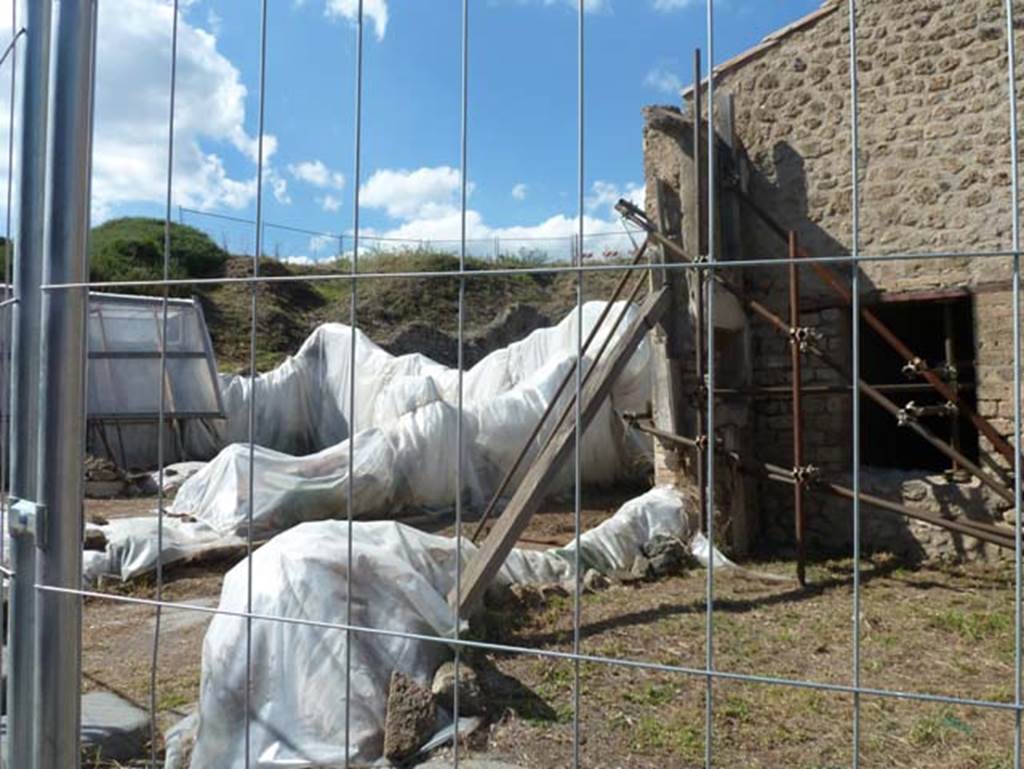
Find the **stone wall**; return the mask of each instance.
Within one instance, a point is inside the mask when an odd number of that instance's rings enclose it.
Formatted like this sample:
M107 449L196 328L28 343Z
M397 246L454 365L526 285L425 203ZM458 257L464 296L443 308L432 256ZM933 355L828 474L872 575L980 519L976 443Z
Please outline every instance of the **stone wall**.
M874 257L923 253L996 252L1011 249L1010 129L1003 0L860 0L858 18L860 253ZM716 89L733 95L736 131L750 165L749 195L814 255L846 255L852 251L851 111L847 4L827 3L814 21L787 31L760 52L723 68ZM892 294L964 288L974 295L978 410L1006 436L1012 434L1012 385L1013 363L1009 256L982 258L894 259L864 262L859 282L867 304ZM830 474L848 473L851 461L851 398L845 394L808 398L805 403L807 458ZM805 309L801 322L822 332L826 348L848 365L850 359L851 319L848 311L805 267L801 281ZM756 401L753 444L760 458L791 467L791 413L788 398ZM761 322L752 323L752 374L755 387L789 383L789 344ZM813 541L829 550L849 547L849 504L812 500L809 521ZM757 490L766 541L783 542L791 540L791 492L766 483ZM788 285L787 269L783 266L744 269L747 288L785 317ZM742 220L742 254L725 254L723 258L785 256L785 245L746 211ZM804 381L811 384L840 383L834 372L807 358ZM865 529L878 532L878 540L867 545L884 547L892 532L884 526ZM920 496L921 505L938 510L940 490ZM1018 53L1024 53L1024 10L1016 26ZM849 284L850 268L836 265L836 269ZM923 484L942 484L942 480L921 475ZM982 452L992 449L982 438Z

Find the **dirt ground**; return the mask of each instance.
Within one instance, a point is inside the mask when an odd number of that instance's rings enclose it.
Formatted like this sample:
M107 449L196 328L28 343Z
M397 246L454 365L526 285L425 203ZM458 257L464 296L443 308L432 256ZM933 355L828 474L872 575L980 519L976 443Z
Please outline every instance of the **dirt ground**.
M864 686L1010 702L1013 696L1013 572L1008 564L954 566L937 564L911 567L883 556L863 561L861 617L862 682ZM840 559L817 562L809 570L811 586L802 590L793 581L769 582L715 573L713 650L716 670L848 685L852 676L852 563ZM581 764L590 767L690 767L704 764L704 676L588 662L581 665ZM823 769L851 764L853 703L851 695L789 686L717 680L713 686L715 766L729 767L793 767ZM619 585L583 597L580 648L585 654L692 668L704 666L706 572L700 569L656 581ZM1013 713L865 695L861 701L861 766L997 769L1012 765ZM528 768L572 766L574 664L533 655L489 655L488 661L523 685L501 699L491 724L469 739L463 753L510 761ZM106 688L148 708L154 609L102 600L86 600L84 665L86 689ZM162 729L179 719L197 699L202 640L210 615L165 609L162 618L156 699ZM573 598L552 594L541 604L519 611L488 611L472 629L478 638L532 649L568 651L572 648ZM168 599L215 607L223 574L231 562L171 569L163 594ZM540 547L566 543L573 535L572 505L558 502L534 518L522 545ZM583 519L588 528L611 514L629 492L586 497ZM747 563L752 571L791 576L791 562ZM106 585L109 591L152 598L152 584ZM145 511L153 500L133 500ZM434 520L432 530L450 529Z

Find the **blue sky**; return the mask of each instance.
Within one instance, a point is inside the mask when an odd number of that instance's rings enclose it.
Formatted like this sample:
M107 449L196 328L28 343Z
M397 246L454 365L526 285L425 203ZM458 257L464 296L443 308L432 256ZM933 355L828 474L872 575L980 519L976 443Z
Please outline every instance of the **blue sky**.
M575 229L576 203L577 66L575 0L472 0L470 10L469 178L470 237L511 243L520 238L566 235ZM361 217L366 234L438 241L458 235L461 0L366 0ZM355 0L269 0L267 63L264 213L266 221L331 232L351 231L353 217ZM642 181L641 108L649 103L678 103L676 84L692 80L692 49L705 45L705 7L702 0L586 0L586 171L588 232L618 228L609 207L619 195L635 194ZM254 217L258 101L259 3L255 0L192 0L182 3L174 203L244 218ZM171 9L169 0L104 0L100 7L94 219L138 213L163 215ZM819 0L720 0L716 5L716 61L724 60L821 4ZM323 258L338 248L332 243L283 231L267 231L265 250L297 260ZM185 221L203 227L235 250L252 249L252 227L186 214ZM0 18L9 18L9 0L0 1Z

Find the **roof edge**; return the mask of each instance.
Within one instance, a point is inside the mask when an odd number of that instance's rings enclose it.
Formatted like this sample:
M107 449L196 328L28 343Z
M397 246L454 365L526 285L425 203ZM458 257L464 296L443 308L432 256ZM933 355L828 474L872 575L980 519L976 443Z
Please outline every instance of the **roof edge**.
M714 68L714 76L718 77L740 67L778 45L793 34L812 26L826 17L837 11L841 5L841 0L824 0L820 8L773 32L765 36L760 43L738 54ZM692 95L695 86L691 85L681 90L680 95L683 100L689 99ZM706 89L708 81L705 77L701 82L702 90Z

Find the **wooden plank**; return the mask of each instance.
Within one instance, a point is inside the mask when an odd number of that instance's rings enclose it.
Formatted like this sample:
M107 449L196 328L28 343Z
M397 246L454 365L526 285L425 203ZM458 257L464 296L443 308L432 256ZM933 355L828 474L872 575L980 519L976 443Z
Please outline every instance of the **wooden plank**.
M723 467L720 475L730 490L728 501L729 539L734 552L741 555L749 553L753 546L759 529L758 506L748 501L754 498L754 486L734 467L728 464ZM736 132L734 95L723 88L715 92L714 123L719 149L715 162L730 169L742 184L744 162ZM734 185L720 184L717 222L718 234L716 259L738 259L744 252L740 203ZM752 383L753 359L752 337L748 325L734 344L742 345L742 358L731 371L723 372L723 378L732 386L746 387ZM727 445L739 447L747 444L751 435L749 406L733 412L722 429L722 438ZM735 276L742 286L740 272Z
M550 489L550 485L570 455L574 444L575 424L573 413L575 397L566 406L567 416L534 461L476 555L467 565L463 574L461 596L453 589L448 598L451 605L458 603L459 614L466 617L478 603ZM635 317L608 352L599 362L583 389L580 411L581 430L586 430L638 346L669 307L669 296L666 288L646 297Z
M652 407L655 421L661 428L671 432L681 433L686 431L683 419L686 408L681 367L681 359L685 345L684 340L692 337L687 301L686 277L681 270L657 269L650 272L651 291L665 286L669 294L669 305L660 322L651 335ZM658 231L678 244L680 231L688 222L680 206L680 195L673 193L662 178L654 181L656 196ZM680 470L679 458L673 454L666 454L663 447L655 446L655 484L675 484ZM662 247L656 249L661 264L681 262L674 251ZM680 160L685 164L688 157L684 152Z

